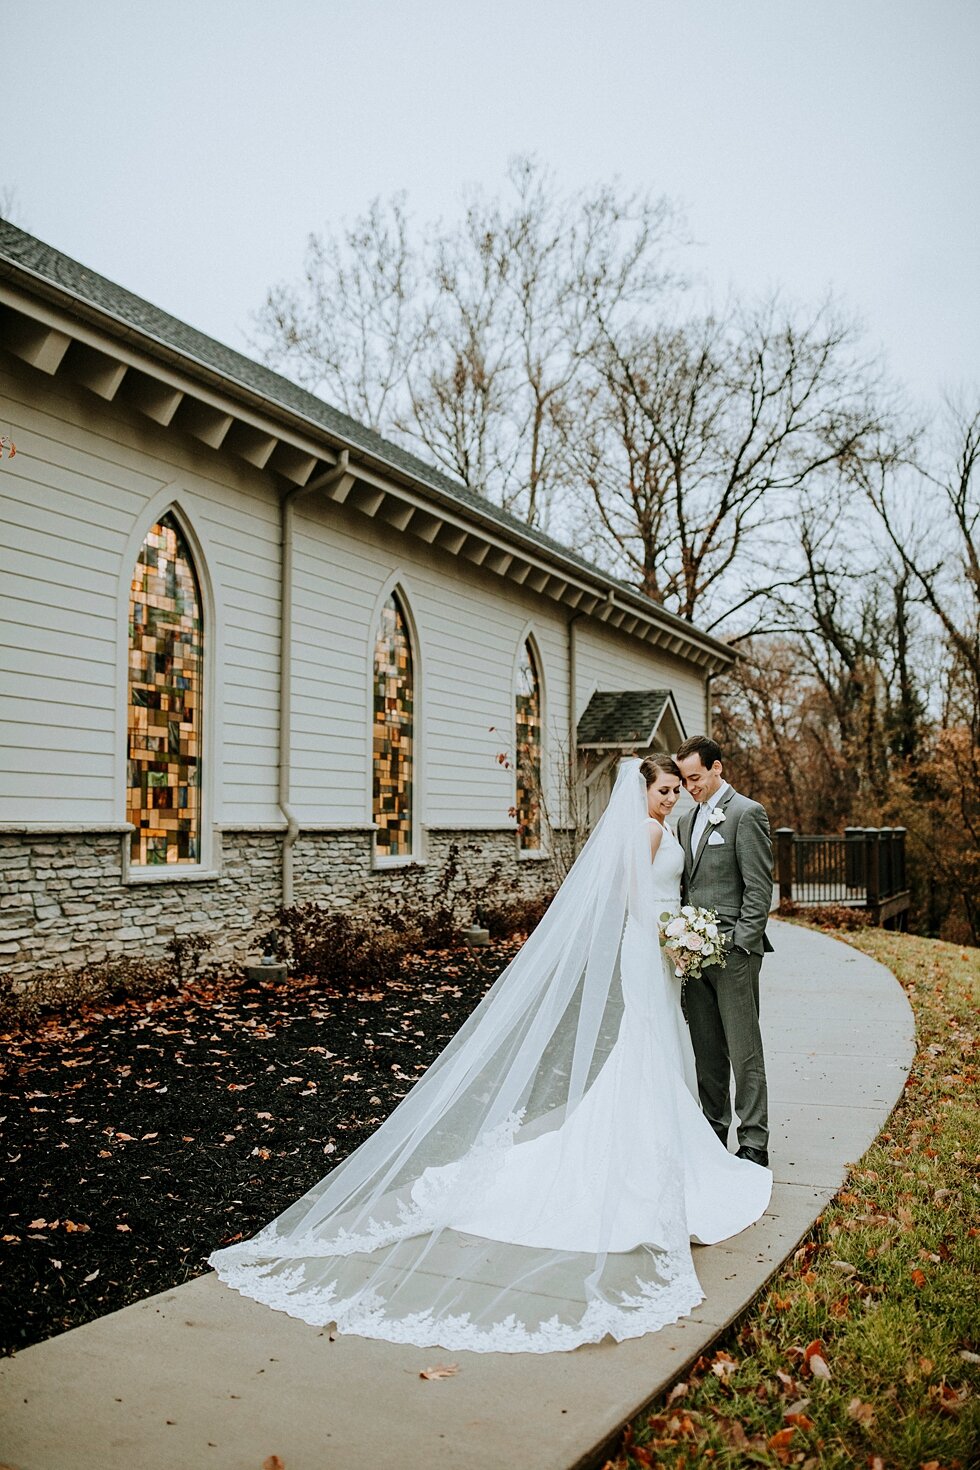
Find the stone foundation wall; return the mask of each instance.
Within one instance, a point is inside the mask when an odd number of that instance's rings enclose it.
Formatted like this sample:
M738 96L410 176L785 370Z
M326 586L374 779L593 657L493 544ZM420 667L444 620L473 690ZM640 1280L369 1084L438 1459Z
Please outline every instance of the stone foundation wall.
M281 900L281 833L227 830L215 836L220 852L217 878L124 883L122 877L123 833L70 832L54 834L0 833L0 974L20 984L41 970L64 966L72 968L118 956L162 957L172 936L206 932L215 958L231 958L255 951L261 934ZM369 831L302 832L294 849L294 901L367 908L382 898L403 897L406 902L435 890L455 844L466 893L490 902L534 896L557 885L553 865L548 859L519 859L513 834L505 831L459 831L439 829L427 831L425 863L373 869Z

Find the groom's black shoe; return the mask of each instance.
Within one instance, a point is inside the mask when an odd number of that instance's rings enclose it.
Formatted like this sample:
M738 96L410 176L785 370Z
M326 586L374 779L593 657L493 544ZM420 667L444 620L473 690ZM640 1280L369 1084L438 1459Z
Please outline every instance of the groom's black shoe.
M737 1157L754 1163L764 1167L769 1167L769 1156L767 1151L765 1150L743 1145L737 1150Z

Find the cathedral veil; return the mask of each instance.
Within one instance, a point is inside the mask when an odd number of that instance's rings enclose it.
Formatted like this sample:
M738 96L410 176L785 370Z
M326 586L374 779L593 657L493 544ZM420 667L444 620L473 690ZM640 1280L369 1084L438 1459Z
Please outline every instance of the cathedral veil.
M247 1296L318 1326L404 1343L458 1350L540 1352L641 1335L686 1315L703 1297L692 1263L684 1194L684 1153L678 1121L681 1067L656 925L659 909L652 882L644 782L637 759L622 761L609 805L537 928L453 1039L376 1132L253 1239L214 1252L210 1261L223 1281Z

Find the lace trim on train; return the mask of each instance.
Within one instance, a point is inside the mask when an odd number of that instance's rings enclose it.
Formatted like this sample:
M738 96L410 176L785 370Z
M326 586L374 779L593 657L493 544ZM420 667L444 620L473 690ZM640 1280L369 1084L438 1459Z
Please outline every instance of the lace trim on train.
M555 1316L532 1329L512 1315L486 1328L472 1322L469 1314L434 1316L431 1311L398 1318L386 1316L386 1302L375 1293L364 1292L345 1299L336 1298L333 1285L303 1290L304 1272L301 1266L280 1269L274 1264L218 1264L220 1279L243 1295L319 1328L335 1322L340 1331L396 1343L458 1351L539 1352L566 1351L610 1336L619 1341L656 1331L690 1313L704 1298L690 1259L657 1259L663 1279L653 1282L637 1281L638 1292L620 1295L619 1303L592 1301L576 1324L563 1323Z

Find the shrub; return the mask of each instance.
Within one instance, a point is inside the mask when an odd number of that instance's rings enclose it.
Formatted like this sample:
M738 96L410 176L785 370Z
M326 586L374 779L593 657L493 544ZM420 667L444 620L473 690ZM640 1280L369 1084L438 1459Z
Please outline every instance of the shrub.
M179 987L179 976L172 958L154 960L143 957L114 957L75 968L59 967L40 971L28 981L15 984L7 980L0 990L0 1025L11 1026L29 1025L48 1013L75 1012L85 1005L117 1001L131 997L150 998L171 992Z
M149 998L174 993L195 978L203 955L211 948L211 940L204 934L172 935L164 957L151 958L144 955L112 956L73 968L59 966L41 970L29 980L15 983L7 980L0 989L0 1024L17 1025L30 1024L46 1013L74 1013L84 1005L113 1002L130 998Z
M479 917L484 927L488 928L492 938L501 939L520 934L529 934L541 920L555 895L547 893L531 897L516 897L510 900L480 905Z
M818 927L833 930L857 930L871 926L873 922L872 916L867 910L843 904L801 905L781 899L777 913L778 917L801 919Z
M413 949L448 949L460 945L462 932L472 924L486 925L486 913L497 905L503 883L500 862L494 863L485 875L475 877L465 863L463 849L455 843L449 847L446 860L432 889L426 887L422 869L409 870L397 893L376 903L371 910L378 924L399 932L410 931L415 935ZM509 879L509 886L513 889L517 880ZM478 857L481 849L472 849Z
M199 970L201 957L211 949L211 940L204 934L200 933L174 934L167 945L173 973L173 989L177 990L194 978Z
M361 990L383 985L398 968L402 957L419 943L419 935L400 917L393 925L376 913L329 910L313 902L277 909L270 938L276 952L297 976L316 980L336 988Z

